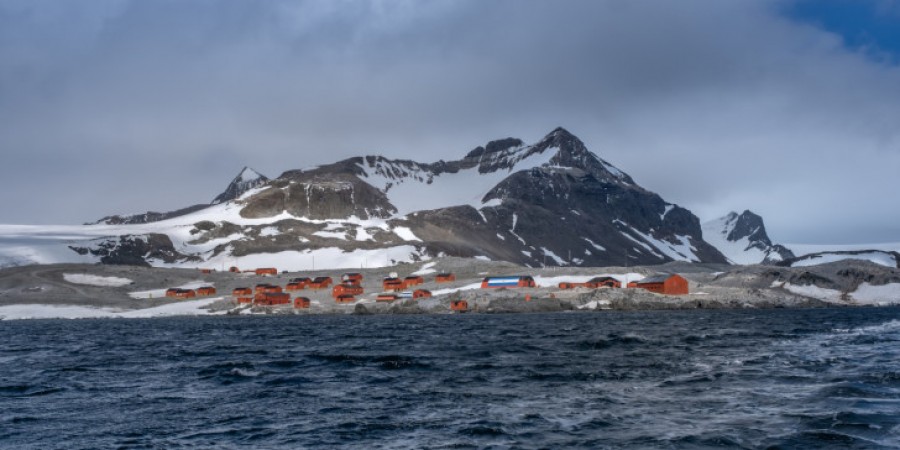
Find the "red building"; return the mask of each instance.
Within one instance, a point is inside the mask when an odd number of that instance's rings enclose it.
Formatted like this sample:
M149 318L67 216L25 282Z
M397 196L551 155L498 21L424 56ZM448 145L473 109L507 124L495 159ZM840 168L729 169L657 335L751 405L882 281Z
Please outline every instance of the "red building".
M454 274L450 273L441 273L436 275L435 280L438 283L443 283L452 282L456 280L456 278Z
M656 274L635 282L635 287L644 289L655 293L667 295L684 295L689 293L689 288L688 281L684 278L676 274Z
M468 305L467 301L463 300L457 300L455 301L451 301L450 308L453 311L464 312L468 310Z

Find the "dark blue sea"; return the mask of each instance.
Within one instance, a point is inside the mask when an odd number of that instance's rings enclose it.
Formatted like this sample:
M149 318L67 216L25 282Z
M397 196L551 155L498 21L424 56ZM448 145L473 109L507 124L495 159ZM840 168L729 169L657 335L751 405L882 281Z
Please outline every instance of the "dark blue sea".
M707 448L836 449L900 448L900 308L847 309L614 312L498 315L393 316L197 317L188 318L12 321L0 322L0 449L177 448L578 448L703 449Z

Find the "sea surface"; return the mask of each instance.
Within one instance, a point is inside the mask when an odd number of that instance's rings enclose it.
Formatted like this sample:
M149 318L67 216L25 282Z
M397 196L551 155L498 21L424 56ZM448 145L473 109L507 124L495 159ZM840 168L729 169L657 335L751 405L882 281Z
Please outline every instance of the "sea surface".
M0 321L0 449L179 448L579 448L701 449L706 448L838 449L900 448L900 308L617 312L494 315L222 317Z

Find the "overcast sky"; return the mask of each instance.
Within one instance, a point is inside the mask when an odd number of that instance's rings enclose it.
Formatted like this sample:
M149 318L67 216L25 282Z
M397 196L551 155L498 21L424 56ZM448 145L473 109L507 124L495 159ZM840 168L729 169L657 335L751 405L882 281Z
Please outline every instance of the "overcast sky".
M560 125L582 138L591 150L632 175L639 184L709 220L733 210L751 209L764 217L775 241L797 243L900 242L900 1L655 0L526 1L518 0L387 1L101 0L81 1L0 0L0 223L81 223L114 213L169 210L213 199L246 164L273 178L284 171L369 153L427 161L457 158L490 140L511 136L533 142Z

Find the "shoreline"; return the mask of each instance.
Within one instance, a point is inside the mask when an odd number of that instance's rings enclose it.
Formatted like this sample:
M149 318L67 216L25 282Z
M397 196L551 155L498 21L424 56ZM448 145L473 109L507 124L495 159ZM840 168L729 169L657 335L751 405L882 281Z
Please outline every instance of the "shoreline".
M598 311L719 309L766 309L888 306L900 304L900 270L852 260L811 267L737 266L673 263L660 266L623 267L574 267L530 269L507 263L457 258L442 258L413 264L402 264L388 268L348 270L362 273L364 292L353 304L335 304L330 290L304 290L291 293L291 297L303 296L311 299L310 309L294 310L290 305L262 306L236 305L229 294L236 287L251 287L262 282L283 286L292 278L302 276L340 276L341 270L278 273L272 276L214 271L206 274L198 270L74 264L24 266L0 269L0 320L67 318L138 318L213 315L291 315L451 314L450 301L465 300L469 306L468 314ZM608 275L631 280L658 272L678 273L688 280L690 288L688 295L660 295L637 288L588 288L560 289L558 282ZM375 296L381 292L381 279L392 272L404 276L415 274L425 277L424 284L414 287L430 290L435 296L421 299L402 299L389 303L375 302ZM508 276L517 274L534 276L539 288L481 289L480 282L484 276ZM163 297L166 287L214 285L218 291L217 295L186 300ZM443 271L456 273L456 281L437 284L433 275Z

